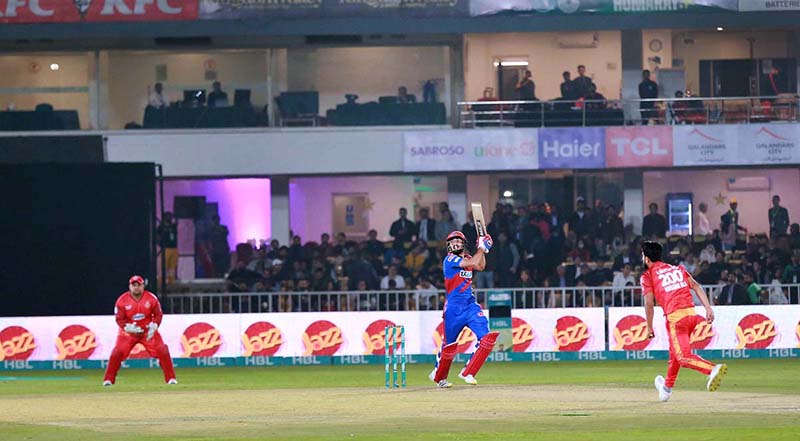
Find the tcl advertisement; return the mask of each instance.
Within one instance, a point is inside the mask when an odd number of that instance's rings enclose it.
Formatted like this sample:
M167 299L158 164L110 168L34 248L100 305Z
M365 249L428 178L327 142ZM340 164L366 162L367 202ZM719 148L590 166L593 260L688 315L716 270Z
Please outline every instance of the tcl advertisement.
M0 23L10 24L23 23L59 23L82 22L155 21L176 20L193 20L198 18L199 0L0 0Z
M690 338L692 349L762 349L795 348L800 347L800 306L796 305L766 306L722 306L714 308L715 318L711 325L704 320L695 329ZM656 350L669 350L669 338L665 325L665 319L660 308L655 309L654 325L655 339L647 339L646 324L643 307L637 308L609 308L609 349L621 351ZM696 307L696 314L705 319L704 308Z
M279 356L290 357L344 355L383 355L385 350L385 327L402 325L405 330L406 354L437 354L443 339L443 322L439 311L417 312L359 312L165 315L159 331L174 358L258 356ZM108 359L119 331L112 315L106 316L33 317L0 318L0 360L41 360ZM605 348L603 308L513 310L513 347L499 350L521 352L564 351L600 351ZM468 353L475 350L476 336L466 328L457 338L459 352ZM131 353L131 358L144 358L149 356L138 344Z

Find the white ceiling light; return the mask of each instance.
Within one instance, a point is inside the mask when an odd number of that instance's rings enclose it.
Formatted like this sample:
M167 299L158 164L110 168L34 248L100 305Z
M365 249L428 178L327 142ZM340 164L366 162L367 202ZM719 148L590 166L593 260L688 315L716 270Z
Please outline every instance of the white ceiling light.
M502 64L502 66L510 67L514 67L527 66L529 65L528 61L499 61L501 62L496 62L495 66Z
M513 196L513 191L509 190L505 190L503 193L503 197L508 198L514 197Z
M59 70L60 67L59 64L55 63L51 63L53 64L50 64L50 70L55 71Z
M724 31L724 28L720 26L718 26L717 28L716 26L716 30L720 32Z

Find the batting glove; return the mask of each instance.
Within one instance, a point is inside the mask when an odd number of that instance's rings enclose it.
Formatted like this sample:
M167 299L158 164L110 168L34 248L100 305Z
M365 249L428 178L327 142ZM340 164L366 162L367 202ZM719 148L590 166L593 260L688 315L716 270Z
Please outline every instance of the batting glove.
M156 322L152 322L147 325L148 332L147 330L147 340L149 341L154 335L158 328L158 324L154 323Z
M493 245L493 240L490 235L486 235L478 238L478 242L477 247L484 250L484 252L488 254L491 249Z
M127 324L126 324L124 328L123 328L125 332L132 334L140 334L144 332L144 331L141 327L134 323L129 323Z

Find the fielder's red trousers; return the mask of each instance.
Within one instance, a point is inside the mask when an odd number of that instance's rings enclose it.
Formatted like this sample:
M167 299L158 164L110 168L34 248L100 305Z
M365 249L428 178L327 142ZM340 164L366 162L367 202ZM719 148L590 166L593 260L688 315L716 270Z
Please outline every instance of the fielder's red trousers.
M173 365L167 345L163 341L159 332L156 332L150 340L146 340L146 332L140 336L136 336L129 333L119 332L114 348L111 354L105 375L104 380L114 383L118 372L122 363L128 356L136 344L141 343L144 347L150 356L158 359L164 375L165 383L171 379L176 378Z
M671 389L674 385L681 367L685 367L693 369L706 375L710 374L714 364L692 353L690 341L690 337L696 326L705 320L695 313L694 308L686 308L669 314L666 318L666 325L669 338L669 343L670 355L665 385Z

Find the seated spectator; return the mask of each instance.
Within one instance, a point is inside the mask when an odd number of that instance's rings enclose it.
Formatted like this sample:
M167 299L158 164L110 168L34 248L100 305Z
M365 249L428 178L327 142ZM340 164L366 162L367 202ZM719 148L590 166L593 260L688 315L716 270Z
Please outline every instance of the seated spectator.
M448 209L441 212L441 218L436 224L435 232L436 240L442 240L448 236L450 232L457 230L459 228L456 224L451 211Z
M796 284L800 283L800 253L796 250L791 257L791 263L786 266L783 271L782 279L783 283L788 284Z
M163 94L163 86L161 82L154 83L154 89L150 93L148 99L148 105L157 109L165 108L168 104L167 100Z
M751 304L768 304L769 300L769 294L768 290L764 289L758 284L754 280L752 274L748 272L744 272L743 279L744 285L747 291L748 297Z
M407 89L404 85L398 88L397 102L401 104L410 103L416 103L416 99L415 95L407 93Z
M630 264L623 265L622 272L616 272L612 282L612 286L617 289L613 291L614 298L613 305L616 306L631 305L631 297L633 293L631 290L626 290L625 287L632 286L636 286L638 281L634 277L632 273L632 268Z
M437 292L436 287L431 284L430 280L426 277L420 277L418 285L416 286L416 290L414 298L415 299L418 310L433 310L438 309L436 304Z
M574 260L579 259L584 262L591 261L591 254L588 248L586 247L584 239L578 239L577 241L576 248L568 253L567 257Z
M247 265L245 261L239 260L233 270L228 275L227 279L228 283L227 284L230 292L251 292L256 283L260 281L262 275L246 268Z
M423 271L426 262L429 256L429 253L426 242L418 240L415 245L407 255L405 261L407 269L412 277L416 277Z
M398 270L397 266L391 265L388 270L388 274L384 276L380 283L380 290L397 289L404 289L406 285L403 277L398 274Z
M694 274L698 267L697 262L693 253L686 253L684 259L680 260L680 265L684 267L690 274Z
M598 92L595 84L591 84L589 88L589 92L585 97L585 106L586 110L602 110L606 109L608 105L606 97Z
M792 223L790 227L790 245L791 249L796 250L800 249L800 224L796 223Z
M334 291L333 282L328 275L326 275L324 269L315 269L312 276L311 289L313 291L321 292L328 291Z
M704 262L711 263L716 261L716 250L713 246L715 245L708 243L705 248L701 251L699 261Z
M212 90L209 94L207 100L208 107L221 107L228 106L228 97L226 92L222 91L221 87L221 83L218 81L214 81L212 84Z
M383 242L382 242L377 239L377 230L371 229L368 233L368 238L365 244L365 250L371 255L383 258L386 249Z
M774 272L774 276L771 281L769 289L769 293L768 304L788 304L789 300L784 291L783 291L781 278L782 276L782 272L779 268Z

